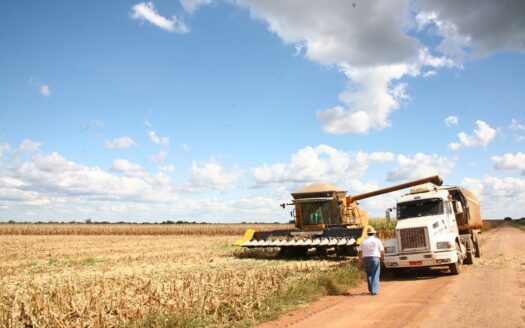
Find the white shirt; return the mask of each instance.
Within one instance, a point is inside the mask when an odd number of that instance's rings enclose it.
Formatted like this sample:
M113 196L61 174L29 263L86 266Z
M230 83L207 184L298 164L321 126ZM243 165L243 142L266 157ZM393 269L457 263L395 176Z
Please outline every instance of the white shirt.
M381 251L385 251L381 241L377 238L374 236L369 236L363 240L359 248L359 249L362 253L363 258L364 257L381 257Z

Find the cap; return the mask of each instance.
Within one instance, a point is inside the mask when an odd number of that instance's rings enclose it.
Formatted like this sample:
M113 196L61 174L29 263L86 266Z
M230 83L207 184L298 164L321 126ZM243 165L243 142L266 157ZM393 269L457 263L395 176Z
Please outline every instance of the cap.
M376 233L375 229L371 226L368 226L367 230L367 234L370 235L372 235Z

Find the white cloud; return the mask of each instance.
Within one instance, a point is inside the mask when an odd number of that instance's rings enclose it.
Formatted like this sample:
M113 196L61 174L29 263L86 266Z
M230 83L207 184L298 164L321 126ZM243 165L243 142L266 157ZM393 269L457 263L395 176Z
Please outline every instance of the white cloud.
M147 175L147 174L143 168L138 164L129 162L128 160L124 159L116 159L118 160L114 160L110 168L110 171L121 173L125 174L127 176L131 176L135 177L139 176L143 176Z
M134 140L130 137L129 136L125 136L111 140L106 141L106 147L109 149L127 149L135 145L135 144Z
M28 139L23 139L16 151L16 153L31 153L36 152L40 149L41 143Z
M175 171L175 165L171 164L166 164L168 165L160 166L159 169L160 171L166 173L171 173Z
M494 163L494 169L501 171L512 171L516 170L521 172L521 174L525 175L525 153L519 152L515 154L508 153L502 156L492 156L492 160Z
M404 180L417 179L438 174L443 177L449 175L456 163L456 158L441 157L435 154L429 155L421 153L417 153L411 158L404 155L397 155L396 160L398 167L388 172L387 179L389 181L399 181Z
M150 155L150 160L158 164L163 162L167 157L168 156L168 152L164 150L160 150L158 154L156 154Z
M292 155L289 163L278 163L271 165L263 165L252 169L254 178L258 185L262 185L274 183L285 183L289 182L303 184L315 182L330 182L336 184L342 184L350 179L354 179L360 177L368 170L368 166L374 162L383 163L394 160L394 154L385 152L381 152L369 153L359 152L353 156L348 153L326 145L320 145L314 148L309 146L301 149Z
M398 65L382 66L378 66L370 68L360 69L348 67L345 68L345 73L350 80L354 82L354 86L343 92L339 96L340 100L346 104L346 108L339 106L329 109L317 111L317 117L321 123L324 132L335 134L354 133L365 133L372 129L381 129L391 126L388 118L393 111L399 108L401 103L409 99L406 93L406 84L402 83L394 84L391 82L399 79L410 72L412 68L403 64Z
M339 95L342 104L316 110L316 114L324 132L333 134L356 133L364 134L372 129L380 130L390 126L389 116L409 98L406 84L398 82L406 76L427 77L436 74L436 69L447 67L462 67L463 60L469 56L471 47L476 52L484 47L492 36L497 36L490 42L492 51L507 49L524 49L524 29L514 28L525 25L520 14L524 6L515 1L508 6L483 1L483 6L474 1L444 2L399 0L393 1L333 1L315 0L300 2L292 0L270 1L248 0L235 0L238 5L248 9L252 17L266 22L269 30L277 35L286 43L295 46L295 55L303 53L308 59L330 67L335 67L348 76L348 87ZM428 42L427 36L441 40L438 45ZM493 26L495 30L488 30L485 26ZM490 23L484 18L491 18ZM509 14L510 20L504 18Z
M132 6L132 12L130 15L133 19L137 19L142 21L146 21L160 28L171 32L182 33L187 33L190 31L183 21L178 18L174 16L170 19L158 14L153 3L151 2L141 2L143 3L136 4Z
M511 120L511 124L509 127L513 132L514 130L514 140L517 142L521 142L525 141L525 135L521 135L522 132L525 131L525 124L523 124L514 119Z
M473 134L469 135L464 132L460 132L457 137L460 139L460 143L450 143L447 147L452 150L457 150L464 146L471 148L480 146L485 147L495 138L496 134L496 130L490 127L486 122L480 120L476 120L477 129L474 129Z
M479 196L481 201L482 217L485 219L501 219L508 216L515 218L524 217L523 210L525 207L525 179L510 177L501 178L490 176L486 176L481 179L467 178L463 180L461 184L471 190Z
M158 137L155 131L150 131L149 133L149 137L152 142L158 145L166 146L166 147L170 145L170 142L169 137Z
M194 192L202 192L214 189L224 192L232 189L240 180L244 176L244 172L238 166L234 166L229 173L215 158L211 158L210 161L204 163L200 163L193 161L188 180L185 189Z
M515 119L512 119L511 121L511 125L509 127L513 130L521 131L525 131L525 124L523 124L519 122Z
M41 82L38 78L32 77L31 77L29 81L32 85L36 86L40 94L45 97L50 97L51 95L51 90L49 86L49 85L46 84Z
M457 125L459 121L459 118L456 116L453 115L446 117L444 121L447 126Z
M189 13L192 13L198 9L198 7L205 5L209 5L209 4L213 3L213 0L179 0L185 11Z
M456 151L454 150L459 150L461 147L462 146L461 143L452 143L448 144L448 149L451 150Z
M495 138L496 134L496 130L492 128L484 121L480 120L476 121L477 129L474 129L474 135L468 135L463 132L459 133L458 136L462 144L468 147L474 147L481 146L485 147Z

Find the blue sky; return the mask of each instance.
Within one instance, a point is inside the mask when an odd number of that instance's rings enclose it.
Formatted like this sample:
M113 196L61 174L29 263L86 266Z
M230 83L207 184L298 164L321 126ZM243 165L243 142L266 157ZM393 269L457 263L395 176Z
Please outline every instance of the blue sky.
M0 220L58 220L159 221L168 219L216 222L264 221L286 222L290 216L277 205L290 199L289 193L309 183L326 181L343 187L354 194L439 173L447 184L461 184L475 191L481 198L485 218L525 217L525 54L525 8L521 2L456 1L334 1L174 0L147 2L133 1L18 1L5 4L0 17ZM361 203L374 216L381 216L400 193L395 193Z

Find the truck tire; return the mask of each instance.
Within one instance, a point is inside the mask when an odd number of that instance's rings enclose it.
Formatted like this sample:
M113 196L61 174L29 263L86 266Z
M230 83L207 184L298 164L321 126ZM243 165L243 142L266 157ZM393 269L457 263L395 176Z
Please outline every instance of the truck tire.
M456 251L458 255L458 261L449 265L449 268L452 274L455 275L459 275L461 271L461 265L463 261L461 253L461 249L459 245L456 242Z
M479 234L475 234L476 237L475 238L474 244L475 250L475 257L481 258L481 242Z
M471 240L469 239L467 242L467 255L463 263L469 265L470 265L474 264L475 258L475 254L474 256L475 250L475 246L474 248L475 243Z

